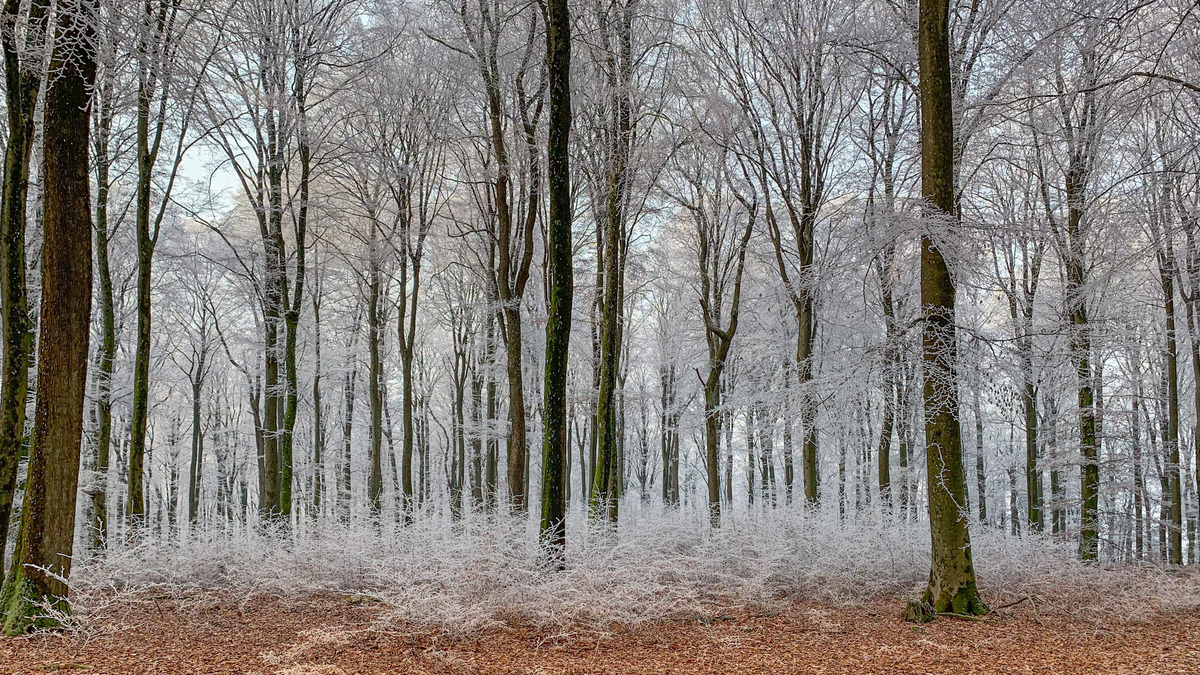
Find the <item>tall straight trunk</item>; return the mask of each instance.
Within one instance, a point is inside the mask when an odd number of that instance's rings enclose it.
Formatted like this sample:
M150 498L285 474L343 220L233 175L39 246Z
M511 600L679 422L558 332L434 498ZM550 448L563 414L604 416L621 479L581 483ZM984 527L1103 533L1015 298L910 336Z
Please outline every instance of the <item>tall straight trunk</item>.
M116 324L113 287L108 251L109 235L108 212L110 184L110 142L114 100L113 83L115 76L110 70L106 70L105 82L97 90L96 101L99 105L99 116L95 125L95 158L97 182L95 216L95 237L96 275L99 280L101 324L101 342L96 355L96 397L95 406L96 428L95 453L92 469L95 476L95 484L91 493L90 548L100 550L107 546L108 538L107 490L111 450L112 426L112 380L116 350ZM5 527L0 523L0 542L5 541ZM0 513L0 522L7 523L7 516Z
M1037 430L1039 422L1037 416L1037 389L1032 379L1031 367L1026 371L1026 380L1024 385L1022 399L1024 408L1026 457L1026 489L1028 497L1027 511L1030 532L1041 532L1044 528L1041 470L1038 463L1038 447Z
M413 508L413 451L417 433L414 422L413 366L415 355L417 322L421 284L421 260L422 244L427 228L422 223L416 246L407 243L401 253L399 284L400 296L397 305L397 332L398 348L401 358L403 391L402 402L402 419L403 431L401 480L406 518ZM421 453L421 476L418 485L424 495L425 476L428 472L427 457ZM409 235L407 231L403 235L406 241Z
M662 364L659 369L660 383L660 450L662 465L662 500L665 505L674 505L678 503L677 466L678 458L675 441L678 432L674 424L674 410L676 406L676 370L673 364Z
M1173 256L1168 243L1160 245L1159 256L1160 283L1163 296L1165 319L1165 371L1168 415L1164 443L1167 456L1165 468L1168 491L1163 496L1167 503L1167 511L1169 522L1169 548L1167 558L1169 564L1183 564L1182 532L1183 526L1182 496L1180 470L1178 366L1178 347L1177 343L1174 298Z
M484 426L485 422L483 396L485 374L480 373L478 369L472 376L472 386L471 425L470 440L472 456L476 458L475 462L487 465L490 458L484 458L485 451L484 440ZM482 503L485 508L491 508L491 489L487 482L486 468L481 474L483 478L479 481Z
M781 449L784 479L785 503L791 504L793 496L794 473L792 451L793 434L792 436L793 422L790 416L790 397L785 397L784 418L781 442ZM790 383L785 385L785 391L790 387Z
M909 508L911 496L912 482L910 474L910 407L908 394L911 389L911 379L902 362L898 362L901 372L897 379L897 420L898 464L900 471L899 507L902 521L908 521L911 514Z
M966 514L959 507L966 503L956 367L955 285L942 252L927 233L921 239L921 302L923 310L923 387L928 500L931 537L932 561L929 584L923 598L935 611L976 615L988 612L976 586ZM930 227L952 227L957 212L954 179L954 115L951 95L949 0L921 0L918 43L921 99L922 195L930 205L926 216Z
M383 410L380 344L383 329L380 308L380 272L376 258L375 225L372 218L371 233L371 259L368 282L368 352L369 356L368 369L368 400L370 408L370 425L369 476L367 488L367 494L372 516L378 518L382 511L382 443L383 429L382 420ZM407 486L411 492L411 477Z
M509 431L506 447L509 505L517 512L522 512L526 509L525 496L527 441L523 376L524 376L522 349L522 322L519 308L506 306L503 312L505 324L507 371Z
M313 467L312 492L312 518L319 518L321 514L323 493L325 489L325 473L324 460L326 437L324 422L322 396L321 328L320 309L321 305L319 292L313 292L312 299L314 334L314 371L312 387L313 417L313 451L312 455Z
M890 460L892 436L894 432L895 409L894 405L895 389L895 375L891 367L890 359L885 358L883 390L884 388L882 419L877 451L878 461L878 487L882 512L886 514L890 513L892 508Z
M1197 246L1196 231L1200 226L1200 217L1193 216L1187 209L1180 208L1180 214L1185 223L1187 271L1191 291L1185 305L1190 337L1190 345L1193 381L1200 382L1200 250ZM1193 391L1193 406L1196 423L1193 429L1193 454L1195 475L1188 479L1195 479L1200 491L1200 386L1194 386Z
M24 443L28 389L28 375L33 348L33 327L30 319L26 286L25 233L29 175L35 128L35 110L41 82L42 63L22 63L23 48L18 44L18 25L26 25L25 48L38 55L45 40L48 0L35 0L29 4L25 16L21 17L22 3L18 0L5 0L0 25L0 43L3 47L8 121L0 218L0 307L3 341L0 381L0 551L7 542L18 469ZM4 562L0 553L0 573Z
M88 355L92 283L92 230L89 181L89 126L96 62L91 46L94 33L95 6L87 0L57 0L55 40L49 70L56 75L48 82L43 122L44 238L42 269L41 327L38 343L38 382L29 465L18 540L11 567L0 590L0 609L6 634L21 634L32 625L54 625L55 619L42 617L42 602L66 611L72 556Z
M758 459L755 452L755 437L756 433L755 422L757 404L753 403L747 408L745 426L746 451L747 463L747 502L752 508L755 502L756 480L756 463Z
M976 456L975 460L978 512L979 522L987 524L986 497L986 476L984 454L984 443L983 439L984 429L980 396L980 387L976 385L973 389L973 409L975 425Z
M1134 390L1131 402L1131 424L1130 429L1132 450L1134 503L1135 555L1138 560L1143 559L1145 546L1143 524L1145 506L1144 499L1144 485L1140 411L1141 401L1141 386L1139 369L1135 368L1133 375Z
M597 457L591 497L592 515L617 522L622 473L618 468L623 459L618 447L623 436L618 433L616 401L623 343L623 297L625 268L626 208L630 149L632 138L632 103L631 99L633 2L615 5L616 19L601 13L602 26L613 31L616 50L610 49L605 65L611 110L606 182L604 197L602 269L599 382L597 405Z
M401 480L403 495L403 502L406 512L414 508L413 463L414 442L416 441L416 432L414 424L414 397L413 393L412 352L408 349L408 357L402 357L402 425L403 437L402 441ZM423 455L422 457L422 473L426 469Z
M342 435L343 440L338 485L338 501L341 507L341 517L345 523L350 523L353 499L351 478L352 458L352 448L354 417L354 409L356 393L357 367L352 363L344 377L343 388L343 412Z
M720 377L724 363L710 365L709 373L704 382L705 455L705 463L707 479L707 500L710 523L714 528L720 526L721 512L719 457L719 441L721 429L721 408Z
M188 510L188 519L190 524L194 525L198 522L199 516L201 483L203 476L204 436L201 421L201 397L203 385L203 372L204 366L202 363L198 369L200 373L194 376L191 384L192 394L192 418L191 455L189 475Z
M567 0L547 0L547 67L549 82L548 161L549 218L546 241L549 289L549 309L546 332L545 399L544 413L545 427L542 491L543 495L539 539L544 550L558 565L562 565L566 539L565 471L568 448L566 388L569 377L568 362L573 297L572 210L569 165L569 139L571 124L570 62L571 58L570 14ZM523 424L524 409L518 412ZM514 346L510 335L510 353Z
M295 251L295 273L290 289L285 268L281 279L283 322L285 331L284 350L285 386L279 445L280 493L280 514L285 523L289 521L293 506L294 446L294 431L297 418L299 397L297 353L299 326L304 296L307 267L307 230L312 174L312 151L307 122L307 97L309 86L308 78L311 66L299 35L294 35L292 49L296 63L292 80L291 99L295 127L297 155L299 160L298 199L294 214L293 226ZM283 252L281 235L279 250Z
M796 353L800 418L803 436L802 457L802 468L805 503L816 505L819 499L818 434L816 427L816 398L810 390L812 386L812 349L816 326L811 293L806 290L800 302L797 317L799 324ZM811 258L807 264L811 266Z
M134 534L145 525L146 511L143 469L149 408L149 377L152 319L151 293L154 254L170 190L179 162L175 162L160 208L151 214L156 167L167 122L166 110L170 92L170 75L161 71L168 67L175 37L174 19L179 6L169 0L151 0L143 3L143 12L139 18L141 33L138 42L138 86L136 100L136 157L137 173L135 217L137 254L136 327L132 407L127 516Z
M1063 505L1066 496L1065 491L1065 486L1059 464L1057 420L1058 410L1054 397L1046 397L1046 422L1047 426L1042 435L1045 440L1045 453L1051 464L1050 478L1051 486L1051 504L1052 534L1062 534L1066 532L1066 512Z
M722 430L724 434L725 460L723 464L724 474L724 504L732 510L733 494L733 414L731 410L721 411L722 419ZM730 398L732 393L726 390L724 398Z
M499 444L494 431L498 412L497 384L495 377L495 328L498 317L491 315L488 321L487 341L485 347L485 361L487 365L486 384L486 427L476 424L477 439L486 434L485 491L485 502L488 510L494 510L498 504L499 486Z

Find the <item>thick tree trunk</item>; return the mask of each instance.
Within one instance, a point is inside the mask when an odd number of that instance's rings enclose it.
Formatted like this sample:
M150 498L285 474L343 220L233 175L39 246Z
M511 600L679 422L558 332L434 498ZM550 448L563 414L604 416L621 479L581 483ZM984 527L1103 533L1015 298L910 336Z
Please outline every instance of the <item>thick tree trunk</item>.
M922 332L926 454L932 561L929 585L922 599L935 611L977 615L988 611L976 588L966 513L959 507L966 504L956 372L956 329L954 321L955 286L944 257L928 233L921 239L921 300L924 317ZM949 59L949 0L920 0L919 53L921 99L922 196L929 202L928 227L953 227L952 220L957 212L954 179L954 126Z
M4 632L20 634L32 625L52 624L53 619L35 618L43 601L65 610L72 555L88 353L92 284L92 231L89 180L89 121L96 66L91 44L95 8L89 1L58 0L54 50L49 66L55 77L49 81L44 112L43 180L45 185L42 271L41 328L38 345L38 385L29 466L18 541L12 566L0 591L0 608L4 615Z

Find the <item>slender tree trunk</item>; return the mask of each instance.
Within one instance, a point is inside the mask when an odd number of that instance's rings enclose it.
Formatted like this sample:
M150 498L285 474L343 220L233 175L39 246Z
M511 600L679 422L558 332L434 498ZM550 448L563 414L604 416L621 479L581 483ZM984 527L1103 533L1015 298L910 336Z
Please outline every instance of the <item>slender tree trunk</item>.
M342 510L342 517L345 523L349 523L351 519L353 498L351 477L353 428L354 424L354 408L356 396L357 367L352 363L344 377L343 388L343 413L342 434L343 442L338 497Z
M975 467L976 471L977 497L979 520L981 524L987 524L986 497L986 477L984 453L984 426L983 422L979 386L975 386L973 390L973 409L975 421L976 461Z
M22 48L18 44L18 25L26 25L25 47L37 55L44 42L48 0L33 0L22 17L20 0L5 0L0 28L0 43L3 47L8 121L0 220L0 308L4 344L0 382L0 552L7 543L18 468L24 445L28 388L28 373L33 350L33 327L30 320L26 287L25 233L29 175L35 129L35 110L41 82L42 63L21 63ZM0 573L4 563L0 558Z
M755 423L757 403L751 403L746 412L745 431L747 466L747 487L748 491L747 502L750 507L754 507L755 501L756 481L755 472L757 459L755 451Z
M1163 496L1167 503L1167 512L1169 520L1169 547L1167 559L1170 564L1183 564L1182 531L1182 498L1180 472L1178 367L1178 352L1174 303L1173 267L1169 250L1164 243L1160 248L1159 257L1160 280L1165 312L1165 354L1167 406L1168 410L1166 432L1164 439L1167 461L1165 466L1168 491Z
M569 137L571 125L571 93L570 86L571 34L568 0L547 0L547 68L549 76L548 164L549 220L547 228L547 252L549 288L549 315L547 319L545 381L545 433L542 490L543 494L539 541L549 557L562 566L566 540L565 474L567 446L567 403L568 359L573 298L572 211L569 165ZM524 408L516 411L523 435ZM510 440L510 482L514 476L511 465L513 445ZM515 346L519 354L520 342L513 343L510 332L510 353Z
M383 329L379 306L380 300L380 272L375 258L377 254L375 250L374 221L372 221L372 259L368 282L368 400L370 408L370 468L367 493L372 516L378 518L382 511L382 438L383 434L382 421L383 408L381 375L380 343ZM407 485L411 491L411 482Z
M321 516L322 499L325 488L325 472L324 459L326 439L326 432L324 424L324 410L322 400L322 382L320 296L319 289L312 294L314 337L314 371L312 389L313 413L313 468L312 491L312 516L315 520Z

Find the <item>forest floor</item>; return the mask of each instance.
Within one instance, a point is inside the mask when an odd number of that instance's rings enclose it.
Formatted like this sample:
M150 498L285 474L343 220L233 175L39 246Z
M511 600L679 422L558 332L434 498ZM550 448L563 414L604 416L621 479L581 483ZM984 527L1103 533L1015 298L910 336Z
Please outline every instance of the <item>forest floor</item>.
M615 625L602 636L591 632L562 634L524 627L492 629L465 637L396 625L384 620L384 607L359 596L318 595L296 601L260 596L245 599L210 596L187 599L165 598L113 603L88 618L81 630L19 638L0 638L0 673L228 673L331 674L370 673L682 673L1200 673L1200 614L1192 612L1146 616L1140 621L1101 626L1040 612L1030 601L978 622L944 618L919 627L899 620L902 602L892 597L849 609L794 602L771 612L749 611L644 624L629 630Z

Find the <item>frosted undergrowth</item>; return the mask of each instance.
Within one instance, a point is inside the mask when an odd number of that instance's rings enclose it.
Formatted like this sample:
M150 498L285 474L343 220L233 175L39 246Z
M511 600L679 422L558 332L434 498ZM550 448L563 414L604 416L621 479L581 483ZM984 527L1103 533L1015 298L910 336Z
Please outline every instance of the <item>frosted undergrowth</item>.
M846 524L793 509L740 517L711 532L700 514L655 514L648 512L624 514L619 534L588 529L582 512L571 516L566 569L557 573L544 568L536 547L535 523L509 518L477 519L457 524L433 515L382 533L368 527L330 526L306 529L284 538L250 530L194 533L185 543L151 543L112 549L106 557L79 563L73 576L73 601L83 617L116 598L201 597L213 594L270 595L288 599L328 592L377 598L385 607L381 620L463 633L498 625L531 625L550 630L599 630L692 613L707 616L748 606L769 608L793 598L833 605L855 605L886 596L918 595L928 574L928 527L878 521ZM1020 538L976 528L973 534L975 562L984 596L996 604L1029 596L1038 611L1098 621L1135 620L1159 610L1176 611L1200 607L1200 578L1165 571L1153 566L1093 566L1077 562L1071 544L1038 537Z

